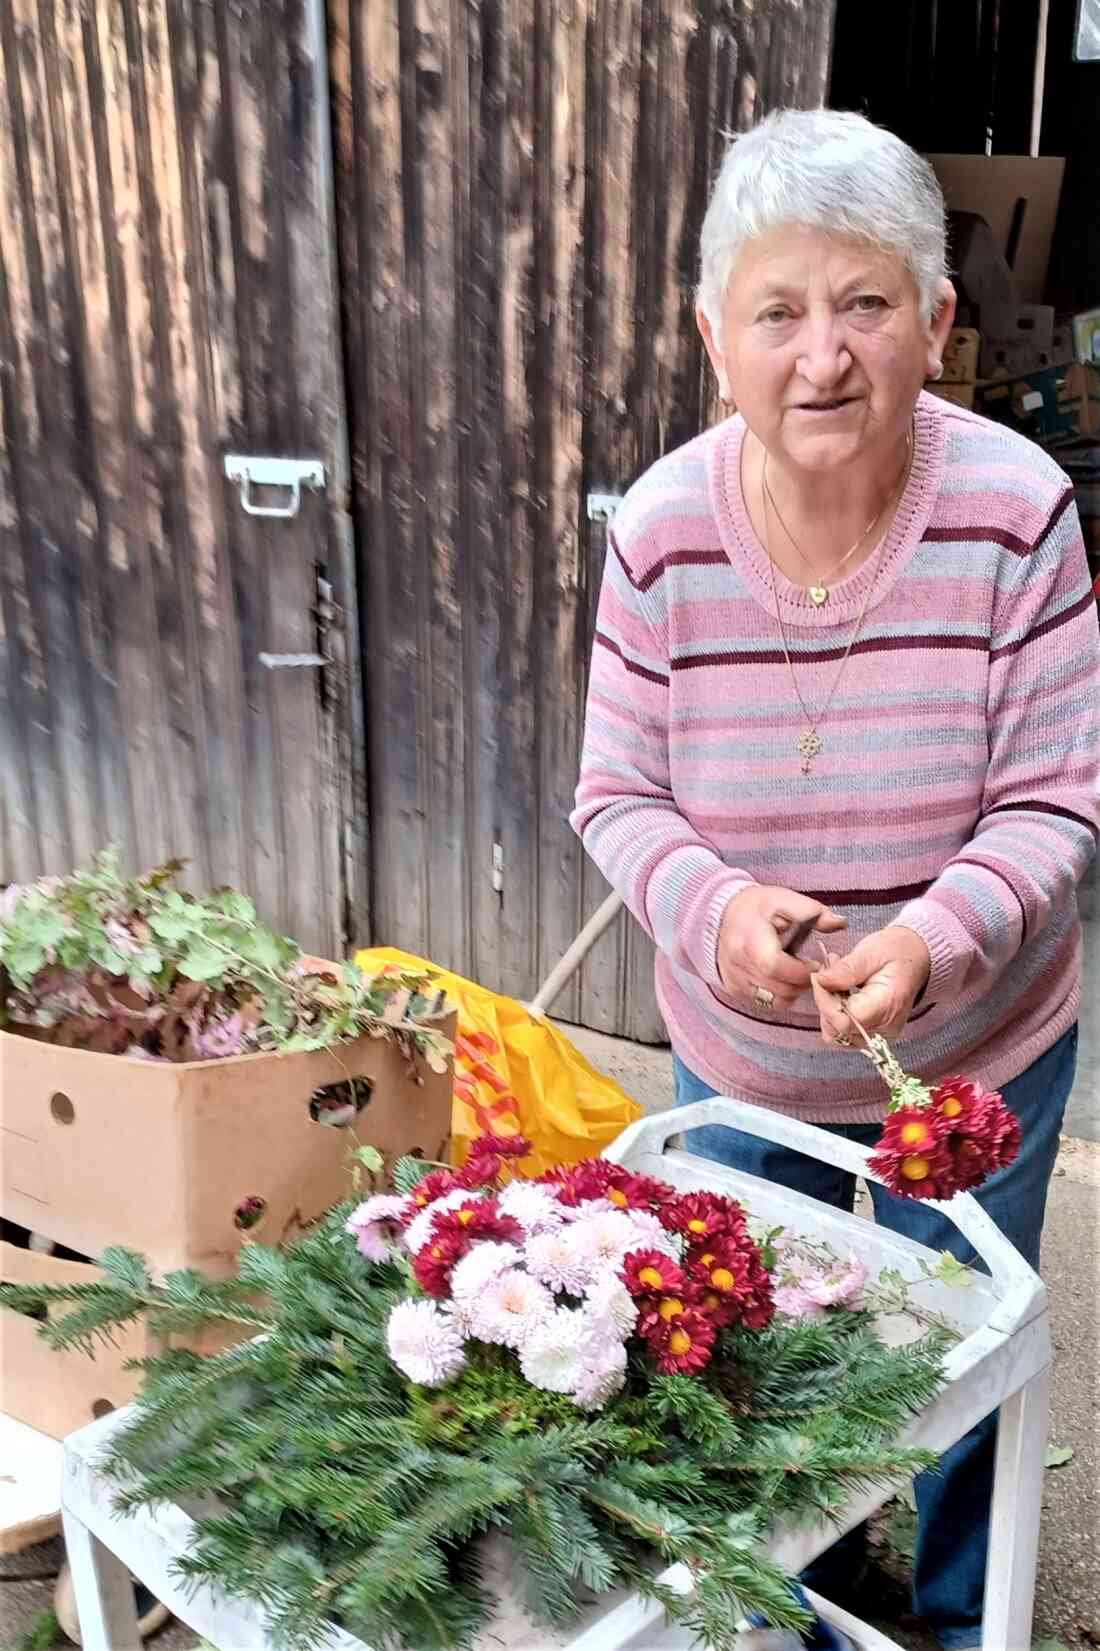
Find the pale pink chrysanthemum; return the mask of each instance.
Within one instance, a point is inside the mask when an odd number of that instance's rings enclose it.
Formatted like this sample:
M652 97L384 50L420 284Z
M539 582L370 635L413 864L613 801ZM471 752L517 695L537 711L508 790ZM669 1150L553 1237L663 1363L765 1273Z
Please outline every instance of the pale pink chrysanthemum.
M596 1358L585 1361L582 1374L573 1391L574 1403L582 1410L600 1410L612 1396L621 1390L626 1380L627 1357L625 1345L612 1341Z
M566 1394L574 1393L586 1367L582 1352L582 1314L574 1309L557 1308L551 1317L532 1328L520 1351L520 1364L525 1379L540 1390Z
M490 1281L504 1271L515 1267L522 1259L521 1250L511 1243L485 1240L475 1243L468 1253L457 1262L451 1274L450 1283L452 1296L457 1302L476 1298Z
M677 1235L668 1231L661 1223L657 1216L648 1211L638 1210L630 1210L625 1214L636 1230L638 1241L631 1248L649 1248L658 1250L675 1260L679 1260L682 1253L682 1244Z
M398 1249L398 1241L409 1203L405 1198L394 1195L379 1194L371 1197L359 1204L346 1221L345 1230L354 1236L360 1253L369 1260L379 1262L389 1259Z
M478 1198L478 1193L465 1188L456 1188L430 1203L419 1213L406 1229L404 1239L407 1248L414 1256L427 1243L435 1216Z
M596 1198L583 1201L575 1205L562 1205L563 1218L571 1224L594 1215L612 1213L616 1212L616 1207L608 1198Z
M777 1313L793 1318L812 1320L824 1319L827 1311L804 1292L801 1285L779 1285L774 1291L774 1302Z
M547 1321L554 1311L554 1299L545 1286L518 1268L512 1268L492 1278L485 1287L480 1297L472 1306L472 1318L475 1334L484 1341L513 1348L522 1346L535 1327Z
M508 1184L496 1197L500 1213L514 1218L527 1233L534 1234L559 1228L564 1222L564 1208L548 1187L521 1180L515 1180Z
M594 1281L601 1272L618 1270L626 1254L639 1247L639 1232L628 1215L614 1209L608 1212L586 1216L572 1225L570 1233L582 1265L587 1263L590 1280Z
M797 1281L802 1290L813 1302L822 1307L845 1307L853 1305L858 1299L866 1280L866 1269L858 1256L852 1251L845 1262L839 1262L827 1268L814 1269L806 1272Z
M599 1278L586 1294L585 1305L593 1325L607 1325L617 1339L624 1340L634 1331L638 1316L638 1305L618 1277L610 1273Z
M465 1356L461 1331L451 1315L446 1313L432 1300L408 1300L398 1304L390 1313L386 1329L386 1343L390 1358L409 1380L421 1386L436 1387L444 1385L458 1375L465 1365Z
M532 1275L555 1291L564 1291L573 1295L582 1295L592 1280L592 1270L589 1262L583 1259L574 1237L575 1227L564 1226L558 1229L528 1237L524 1250L526 1265Z

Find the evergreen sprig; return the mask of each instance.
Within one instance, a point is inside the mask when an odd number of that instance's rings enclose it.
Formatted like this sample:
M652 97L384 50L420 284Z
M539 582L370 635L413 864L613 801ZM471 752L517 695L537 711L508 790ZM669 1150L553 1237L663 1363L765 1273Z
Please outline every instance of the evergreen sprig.
M492 1609L481 1571L481 1538L495 1530L512 1542L527 1609L539 1620L565 1624L594 1596L625 1586L654 1599L707 1648L726 1645L743 1615L756 1611L776 1626L796 1629L806 1622L783 1572L762 1550L773 1525L837 1516L853 1490L897 1483L929 1463L929 1453L899 1448L895 1441L907 1417L930 1400L941 1382L940 1342L932 1337L899 1349L878 1343L864 1315L839 1313L822 1322L774 1321L765 1332L729 1330L701 1376L659 1375L652 1366L632 1365L626 1387L597 1415L580 1414L567 1398L530 1387L496 1348L475 1349L463 1375L442 1390L410 1386L385 1353L385 1319L408 1285L398 1266L368 1264L342 1232L346 1210L338 1210L288 1251L245 1245L236 1280L215 1282L191 1271L156 1281L132 1252L109 1252L104 1282L56 1289L0 1286L0 1301L28 1312L69 1307L43 1327L55 1346L85 1346L143 1315L155 1331L193 1327L205 1316L258 1335L209 1357L173 1350L142 1362L147 1384L128 1421L112 1437L103 1466L116 1483L119 1510L183 1500L204 1507L178 1571L190 1586L212 1585L265 1608L272 1647L319 1651L333 1621L378 1648L454 1651L470 1644ZM689 1567L695 1587L684 1595L659 1583L660 1568L673 1562Z

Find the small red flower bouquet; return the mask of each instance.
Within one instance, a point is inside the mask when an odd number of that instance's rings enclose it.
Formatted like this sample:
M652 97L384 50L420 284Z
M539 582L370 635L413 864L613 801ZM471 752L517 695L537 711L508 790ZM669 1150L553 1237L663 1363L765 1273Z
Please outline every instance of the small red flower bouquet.
M997 1091L984 1091L978 1083L961 1077L948 1077L932 1087L904 1072L884 1039L859 1029L865 1041L864 1054L873 1062L892 1094L881 1137L870 1159L870 1167L897 1196L944 1201L980 1186L991 1174L1010 1165L1017 1156L1021 1136L1020 1125Z

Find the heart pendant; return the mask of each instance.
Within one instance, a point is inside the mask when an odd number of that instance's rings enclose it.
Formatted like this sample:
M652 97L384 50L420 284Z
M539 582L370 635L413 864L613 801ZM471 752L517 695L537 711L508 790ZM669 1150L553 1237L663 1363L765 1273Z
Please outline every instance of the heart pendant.
M821 586L813 586L808 588L810 597L815 606L820 607L827 601L828 593L827 589Z

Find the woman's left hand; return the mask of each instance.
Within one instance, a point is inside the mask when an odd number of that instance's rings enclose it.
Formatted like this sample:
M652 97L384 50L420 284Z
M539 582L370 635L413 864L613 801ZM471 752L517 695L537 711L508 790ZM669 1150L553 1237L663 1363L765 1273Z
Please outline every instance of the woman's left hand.
M859 942L845 958L833 960L813 977L813 991L821 1015L823 1039L832 1044L843 1038L849 1044L858 1038L848 1014L870 1033L878 1033L889 1041L905 1027L914 1003L930 976L931 960L926 944L915 932L899 925L881 929Z

